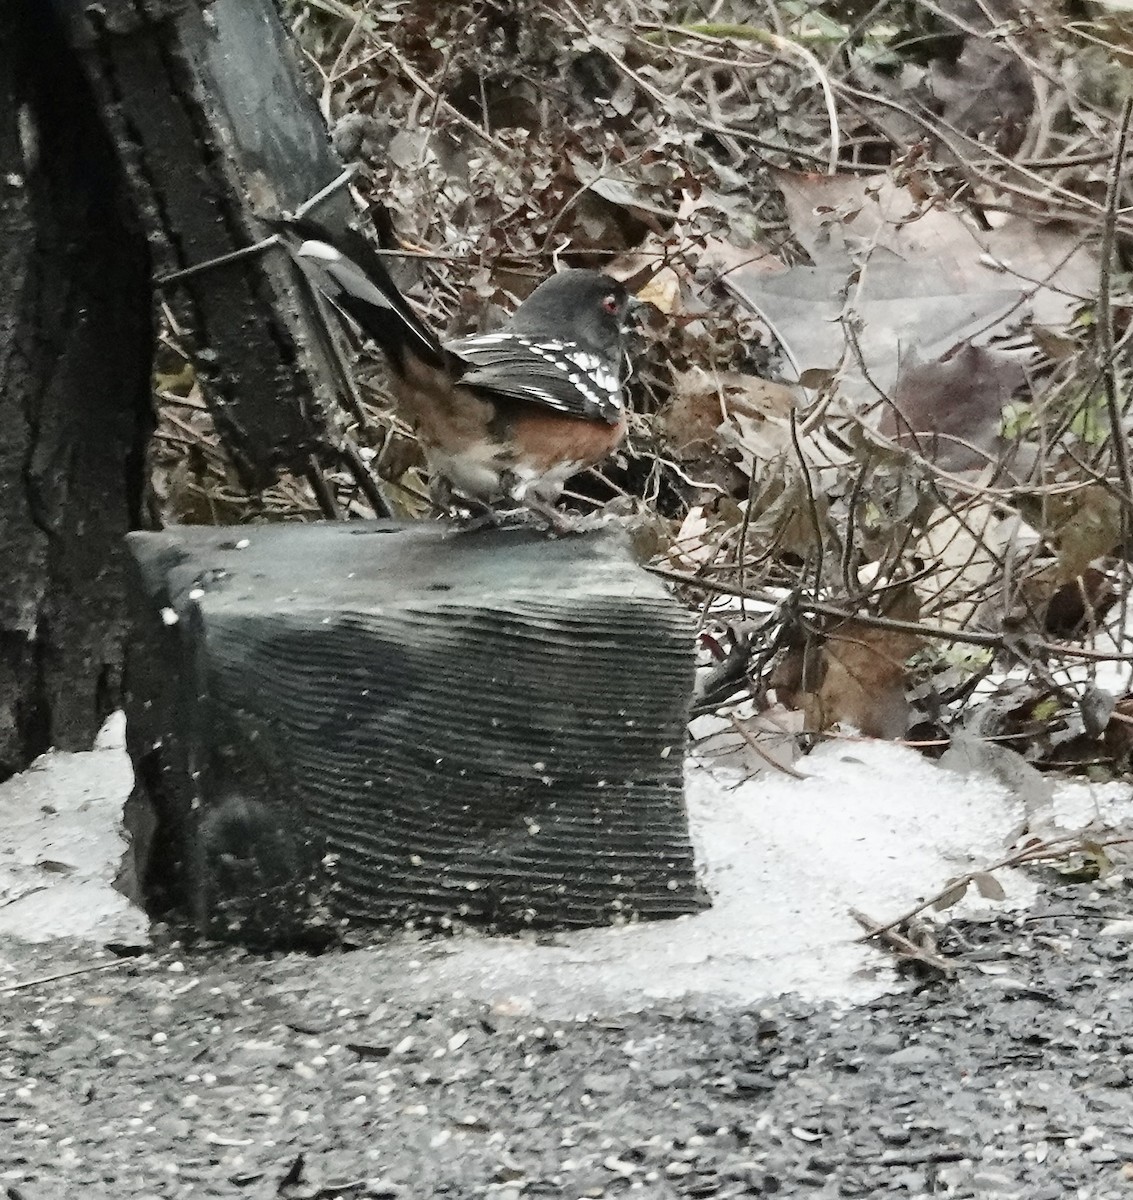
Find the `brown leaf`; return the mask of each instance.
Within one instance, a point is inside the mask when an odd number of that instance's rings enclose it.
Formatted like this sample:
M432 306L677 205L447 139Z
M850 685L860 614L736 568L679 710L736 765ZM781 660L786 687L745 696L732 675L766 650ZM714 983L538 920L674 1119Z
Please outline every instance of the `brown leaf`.
M1032 326L1032 337L1044 355L1054 361L1064 361L1073 357L1079 350L1078 343L1074 338L1036 324Z
M810 689L803 694L802 705L811 730L823 730L841 722L852 725L868 737L891 738L903 736L909 724L909 707L905 692L907 659L919 649L922 640L909 633L873 627L852 621L829 622L821 649L821 663L815 682L803 681ZM900 620L916 620L917 602L911 587L895 590L885 615Z
M985 872L975 873L971 878L976 887L979 894L983 898L995 901L1003 901L1006 897L1006 893L1001 883L992 874Z
M659 425L666 440L674 452L681 458L692 457L715 444L715 431L722 417L721 395L713 376L699 368L692 368L675 376L672 382L672 398L659 415Z
M809 368L801 373L799 379L800 386L812 390L819 390L830 385L835 376L834 372L827 368Z
M1128 767L1133 751L1133 696L1125 696L1116 702L1104 734L1104 743L1107 752L1117 768L1123 770Z
M962 900L967 893L971 881L965 877L951 883L932 905L934 911L943 911L953 906Z
M948 471L978 470L999 459L1005 445L1000 437L1002 410L1025 379L1023 368L1014 358L970 344L959 344L935 360L921 361L914 350L902 358L891 404L884 408L878 430L885 436L910 447Z
M784 385L753 376L734 372L707 372L697 366L678 374L673 381L673 398L661 413L661 427L671 445L679 452L716 445L716 432L721 423L731 418L760 427L768 420L783 425L794 404L793 391Z

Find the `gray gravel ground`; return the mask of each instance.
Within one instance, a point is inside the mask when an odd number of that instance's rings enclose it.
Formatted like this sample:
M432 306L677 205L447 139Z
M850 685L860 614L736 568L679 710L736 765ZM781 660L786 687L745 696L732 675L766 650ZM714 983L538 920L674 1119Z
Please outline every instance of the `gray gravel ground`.
M294 955L269 960L231 951L149 953L97 972L0 993L0 1183L10 1200L64 1197L522 1197L939 1196L1037 1200L1133 1198L1133 976L1125 933L1101 933L1133 910L1130 890L1057 886L1027 915L955 924L940 947L963 963L952 982L907 981L902 991L853 1010L814 1009L783 998L743 1012L698 1002L553 1024L504 1000L494 1006L427 994L411 1004L362 998L383 995L370 955L342 954L332 997L309 960ZM91 961L91 949L36 948L0 943L0 986Z

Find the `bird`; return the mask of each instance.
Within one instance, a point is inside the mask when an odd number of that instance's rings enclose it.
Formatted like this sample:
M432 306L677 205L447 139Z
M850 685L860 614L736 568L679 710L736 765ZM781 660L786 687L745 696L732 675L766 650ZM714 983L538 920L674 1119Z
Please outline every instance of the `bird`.
M605 459L623 440L628 426L624 384L629 373L627 343L640 303L619 280L593 269L565 269L547 278L524 300L501 329L443 341L424 323L395 284L377 252L359 231L350 227L333 235L307 218L282 225L292 257L315 287L380 347L391 368L395 404L415 430L430 471L434 498L443 509L465 511L471 523L498 523L501 512L528 512L557 532L571 531L573 523L554 505L569 477Z

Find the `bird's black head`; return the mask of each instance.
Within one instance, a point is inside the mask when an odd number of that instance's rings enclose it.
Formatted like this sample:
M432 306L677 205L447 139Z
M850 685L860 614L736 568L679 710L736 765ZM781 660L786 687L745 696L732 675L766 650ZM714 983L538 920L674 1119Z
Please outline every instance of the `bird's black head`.
M620 347L636 302L620 281L597 271L570 268L551 277L540 284L516 311L507 329L541 340L553 339L574 342L597 352L615 351Z

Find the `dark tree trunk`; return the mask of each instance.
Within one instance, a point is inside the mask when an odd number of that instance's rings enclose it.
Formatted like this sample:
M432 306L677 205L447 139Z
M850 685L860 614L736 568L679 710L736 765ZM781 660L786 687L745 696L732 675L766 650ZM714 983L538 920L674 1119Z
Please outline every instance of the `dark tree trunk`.
M47 5L6 1L0 4L0 384L0 775L12 772L47 747L82 748L116 701L121 660L123 534L137 523L149 411L149 375L153 341L149 260L144 233L130 209L120 166L77 58L68 52Z
M296 208L340 173L320 112L300 80L293 52L272 0L149 0L51 0L64 17L68 40L76 47L127 171L133 200L145 223L157 278L252 245L269 232L257 218ZM198 274L164 290L163 298L192 335L195 365L220 432L250 487L266 485L281 466L302 469L325 445L326 421L343 384L320 327L308 320L308 303L286 254L277 250ZM319 214L333 225L353 214L346 193L339 193Z
M0 0L0 498L0 779L50 746L82 748L119 700L123 587L122 534L141 523L153 342L153 278L250 244L263 235L255 216L296 206L339 173L317 109L302 87L272 0L101 0ZM337 362L309 311L290 264L277 252L193 276L163 297L194 338L195 365L220 430L249 486L262 486L282 466L302 470L327 447L327 415L342 384ZM340 195L325 214L332 223L348 210Z

